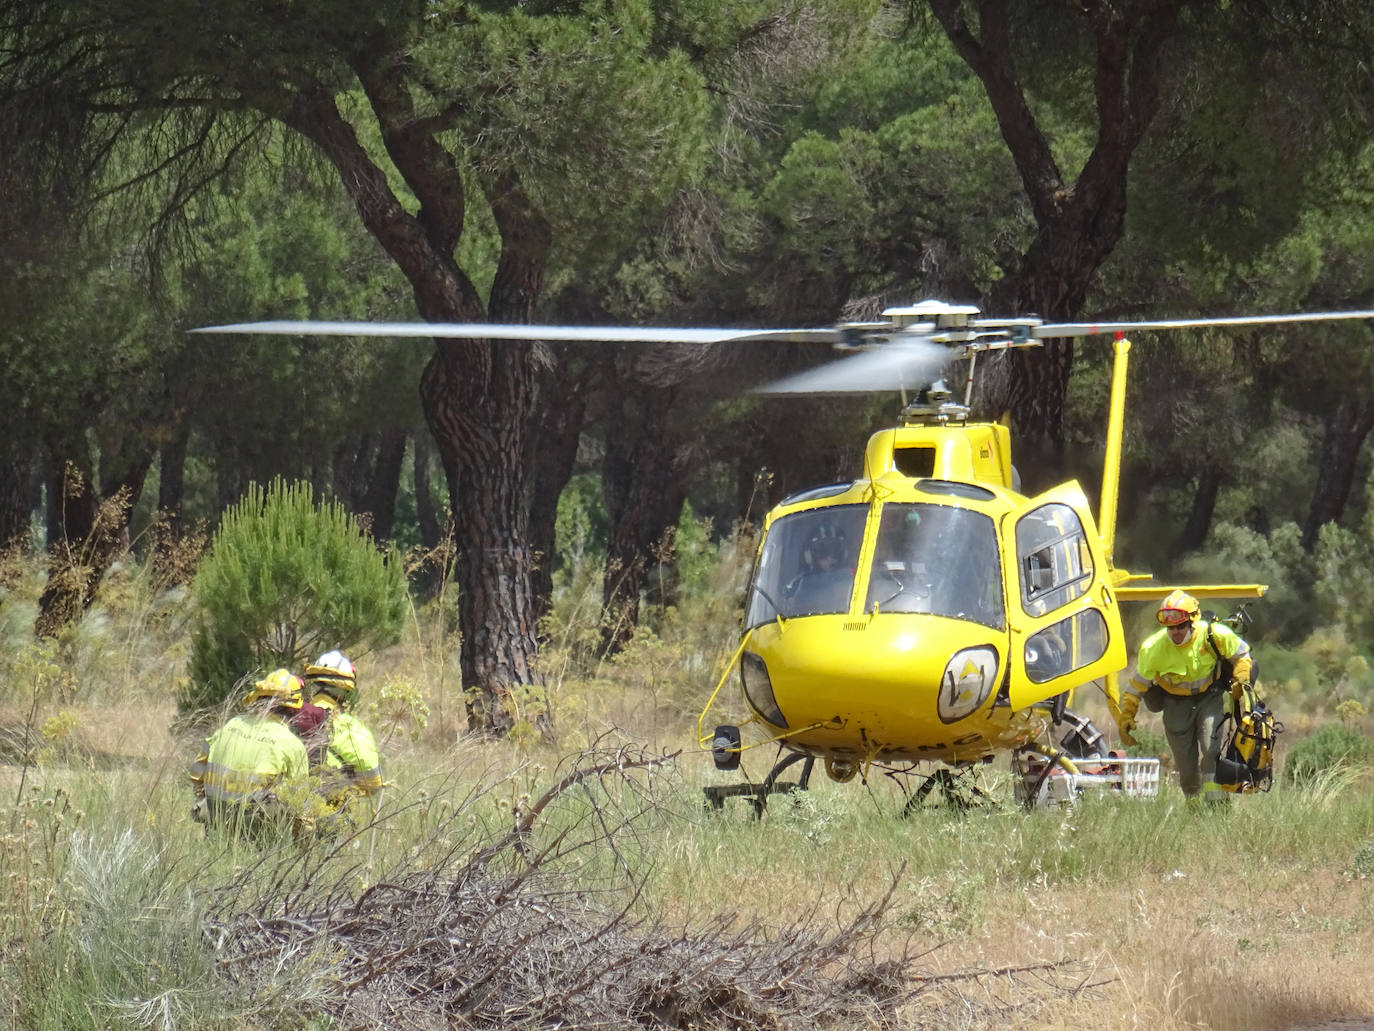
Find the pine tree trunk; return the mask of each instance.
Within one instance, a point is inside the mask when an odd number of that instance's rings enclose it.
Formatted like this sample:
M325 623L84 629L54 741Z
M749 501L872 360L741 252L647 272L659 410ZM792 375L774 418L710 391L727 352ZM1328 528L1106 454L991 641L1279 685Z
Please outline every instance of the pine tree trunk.
M1158 109L1163 47L1175 29L1182 0L1158 0L1150 5L1078 4L1097 44L1093 77L1099 129L1093 149L1076 180L1067 182L1024 94L1015 59L1007 0L980 0L975 23L962 0L926 0L958 53L981 80L1020 177L1038 229L1025 253L1003 257L1006 274L988 300L996 315L1035 314L1049 320L1069 320L1079 313L1094 275L1119 240L1125 222L1127 166ZM1071 341L1047 340L1041 348L1017 349L994 363L996 374L985 379L979 407L993 418L1010 409L1018 436L1018 463L1030 493L1055 484L1064 474L1063 408L1074 355Z
M603 467L603 489L611 525L607 549L607 566L603 588L602 639L603 652L615 652L628 641L638 623L640 600L651 564L659 560L659 548L673 548L672 534L677 525L685 495L685 463L667 425L673 395L670 391L640 388L632 392L622 391L618 405L613 398L606 431L606 452Z
M1358 398L1347 398L1338 402L1326 417L1321 452L1318 464L1318 477L1303 529L1302 547L1310 551L1315 547L1322 526L1330 522L1339 522L1349 498L1359 458L1365 441L1374 425L1374 401Z
M376 455L368 476L366 489L363 493L360 511L369 521L373 538L380 546L389 541L394 527L396 502L408 436L404 429L393 428L382 432L376 444Z
M421 402L447 477L457 540L462 682L471 730L502 736L522 722L546 731L549 720L536 661L537 644L528 537L528 451L525 439L531 416L537 360L530 344L498 341L440 339L421 379ZM414 213L396 197L384 172L373 161L327 90L301 94L282 118L316 144L338 170L364 225L410 282L420 316L428 322L481 321L530 322L553 232L510 169L482 167L482 187L502 242L488 306L453 257L465 226L466 189L456 158L441 139L439 121L420 117L400 54L364 47L353 53L353 67L377 121L384 146L418 204Z
M472 367L451 341L443 341L425 371L422 388L427 416L448 476L458 550L459 625L462 641L460 663L470 729L505 736L521 719L541 728L548 726L540 699L543 684L537 669L536 618L531 587L533 560L528 541L526 504L522 474L523 430L529 413L534 379L530 361L519 346L490 346L491 363L481 395L472 390ZM530 713L527 695L536 696ZM507 417L498 422L495 409Z
M19 548L25 548L29 545L31 501L30 486L30 463L28 459L16 456L0 461L0 554Z
M1217 463L1208 463L1203 469L1199 476L1192 507L1178 543L1178 552L1182 554L1201 548L1209 532L1222 479L1222 469Z
M552 388L557 392L541 409L541 417L534 433L532 462L534 473L529 520L529 538L535 566L532 575L533 606L537 620L541 620L550 612L553 589L553 571L556 555L556 524L559 498L572 475L586 412L586 383L575 381Z

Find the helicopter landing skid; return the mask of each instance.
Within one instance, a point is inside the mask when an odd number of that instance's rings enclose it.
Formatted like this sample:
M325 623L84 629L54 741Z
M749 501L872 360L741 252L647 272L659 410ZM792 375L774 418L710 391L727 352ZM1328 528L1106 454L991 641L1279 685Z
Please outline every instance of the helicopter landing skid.
M968 779L969 770L958 774L953 769L942 768L923 778L921 783L909 796L902 810L902 816L906 817L922 808L928 796L936 789L940 791L945 805L960 812L968 812L976 808L990 807L994 809L997 805L996 799Z
M773 794L791 794L808 789L809 781L815 762L815 758L801 753L793 753L779 760L761 783L747 783L731 785L714 785L703 788L706 800L712 811L722 811L726 799L734 797L745 798L753 805L755 818L761 818L766 808L768 795ZM779 782L778 777L787 769L798 762L804 762L804 766L796 782Z

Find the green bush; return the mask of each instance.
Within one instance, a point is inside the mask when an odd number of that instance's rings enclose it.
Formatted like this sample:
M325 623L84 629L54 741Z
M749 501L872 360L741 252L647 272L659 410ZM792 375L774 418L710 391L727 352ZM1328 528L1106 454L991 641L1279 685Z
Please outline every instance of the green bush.
M398 641L409 605L402 563L379 552L357 523L337 502L316 503L308 483L286 484L278 478L265 491L255 483L226 514L194 581L193 592L198 605L197 624L193 633L187 683L177 699L183 715L222 704L241 677L280 667L299 669L303 661L324 649L341 648L354 658Z
M1289 752L1283 767L1284 780L1293 784L1309 784L1336 767L1362 765L1374 754L1374 742L1354 728L1338 724L1326 724L1310 736L1297 743Z

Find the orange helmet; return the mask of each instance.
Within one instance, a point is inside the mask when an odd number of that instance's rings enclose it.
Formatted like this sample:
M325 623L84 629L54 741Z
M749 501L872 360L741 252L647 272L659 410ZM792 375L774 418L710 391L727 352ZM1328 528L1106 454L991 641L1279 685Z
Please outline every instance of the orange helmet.
M1169 627L1195 622L1199 617L1200 607L1197 600L1181 589L1174 589L1162 602L1156 615L1157 623Z

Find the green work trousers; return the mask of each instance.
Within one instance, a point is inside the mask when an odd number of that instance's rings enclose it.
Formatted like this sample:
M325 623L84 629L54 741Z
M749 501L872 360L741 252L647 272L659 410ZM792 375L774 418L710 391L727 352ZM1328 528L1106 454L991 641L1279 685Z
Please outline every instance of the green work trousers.
M1220 791L1215 784L1215 771L1221 746L1220 731L1225 712L1226 692L1213 687L1195 696L1175 696L1163 691L1162 721L1184 796L1193 798L1206 790L1210 794Z

